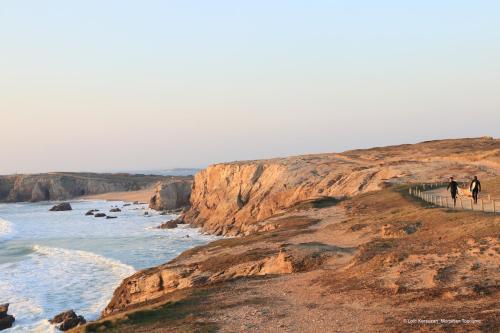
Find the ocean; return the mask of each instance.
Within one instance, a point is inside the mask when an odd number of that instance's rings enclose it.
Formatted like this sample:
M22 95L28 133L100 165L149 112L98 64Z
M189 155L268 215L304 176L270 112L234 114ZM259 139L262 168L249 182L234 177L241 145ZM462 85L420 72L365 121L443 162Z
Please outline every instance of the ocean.
M216 237L202 234L196 229L181 224L177 229L155 229L159 224L176 216L161 215L148 209L146 205L136 205L124 206L124 202L114 201L72 201L73 211L49 212L55 202L0 204L0 303L10 303L9 313L14 315L16 319L15 326L4 332L56 332L54 328L47 320L64 310L73 309L88 320L96 319L109 301L115 288L120 284L121 280L138 270L167 262L185 250L214 240ZM84 215L89 209L98 209L102 212L119 217L115 219L96 218ZM108 213L112 207L119 207L123 212Z

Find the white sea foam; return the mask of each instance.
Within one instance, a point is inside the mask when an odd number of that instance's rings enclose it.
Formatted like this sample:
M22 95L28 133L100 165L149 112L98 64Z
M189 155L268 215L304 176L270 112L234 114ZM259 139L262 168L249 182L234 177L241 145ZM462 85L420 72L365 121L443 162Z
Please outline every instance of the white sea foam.
M14 231L12 223L8 221L1 218L0 219L0 241L8 239L12 237L14 233Z
M76 258L81 262L85 262L107 266L112 270L120 274L124 272L127 274L131 274L136 270L131 266L120 262L120 261L104 257L90 252L77 250L72 250L60 248L56 248L37 245L33 245L33 250L34 252L42 255L58 257L64 257L68 260L72 260Z
M2 297L11 304L10 311L17 319L13 332L53 332L53 326L46 320L59 312L66 310L67 305L69 299L76 312L83 315L88 319L95 319L108 302L115 287L119 284L121 280L135 272L134 268L118 261L85 251L73 250L34 245L33 252L29 255L27 260L0 265L0 292Z
M48 319L65 310L72 309L89 320L96 319L109 301L113 292L123 279L133 274L135 270L153 266L166 262L190 247L203 244L215 238L201 235L196 229L180 227L169 231L154 228L172 216L164 216L152 211L147 219L143 214L145 210L136 210L134 206L124 206L115 220L98 219L84 215L89 209L99 209L105 213L114 205L124 205L119 202L93 201L72 201L73 210L63 214L48 212L52 203L42 203L0 204L0 257L0 302L10 302L9 312L17 318L14 326L9 332L35 332L39 333L54 332L54 327L48 323Z

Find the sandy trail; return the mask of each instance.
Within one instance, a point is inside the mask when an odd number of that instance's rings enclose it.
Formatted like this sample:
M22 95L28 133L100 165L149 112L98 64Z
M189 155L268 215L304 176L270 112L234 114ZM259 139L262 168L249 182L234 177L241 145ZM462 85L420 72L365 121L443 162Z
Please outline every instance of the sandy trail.
M469 191L460 188L458 193L456 206L453 205L453 201L450 193L445 187L442 187L423 192L434 196L425 200L431 202L438 206L446 207L456 209L465 210L469 210L500 213L500 198L491 197L490 195L480 193L478 199L478 204L474 203Z

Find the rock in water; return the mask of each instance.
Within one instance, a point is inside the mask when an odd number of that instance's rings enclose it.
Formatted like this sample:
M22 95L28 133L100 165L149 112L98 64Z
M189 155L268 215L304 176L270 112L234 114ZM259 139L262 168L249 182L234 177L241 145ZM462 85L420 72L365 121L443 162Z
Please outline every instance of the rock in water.
M102 213L97 213L93 215L95 216L93 217L98 217L96 218L102 217L106 217L106 214Z
M9 305L9 303L5 303L7 304L0 304L0 330L3 330L12 327L13 324L15 320L14 316L10 315L7 314Z
M54 206L49 210L51 211L68 211L72 210L71 204L67 202L63 202L63 203L58 204Z
M80 316L76 314L73 310L68 310L57 315L52 319L48 321L52 324L55 324L58 329L62 331L66 331L75 327L86 323L86 321L83 316Z
M10 303L6 303L4 304L0 304L0 316L6 315L8 310L9 304Z
M110 209L110 212L121 212L121 209L119 208L114 208Z
M106 216L106 219L114 219L118 217L116 216L108 216L110 215Z
M164 223L157 227L160 229L172 229L177 227L177 221L175 220L171 220Z
M94 210L90 210L86 212L85 216L95 215L94 214Z

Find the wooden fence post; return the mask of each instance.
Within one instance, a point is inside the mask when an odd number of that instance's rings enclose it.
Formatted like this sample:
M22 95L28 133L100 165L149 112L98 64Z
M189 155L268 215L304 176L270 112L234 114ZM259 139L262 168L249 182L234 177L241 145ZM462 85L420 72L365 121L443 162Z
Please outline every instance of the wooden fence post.
M484 213L484 202L482 198L481 200L481 208Z
M473 203L473 199L471 199L470 203L471 201L471 210L474 211Z
M493 201L493 212L495 213L496 212L495 201L494 199Z
M463 206L463 202L461 197L460 200L460 205L461 209L465 208Z

